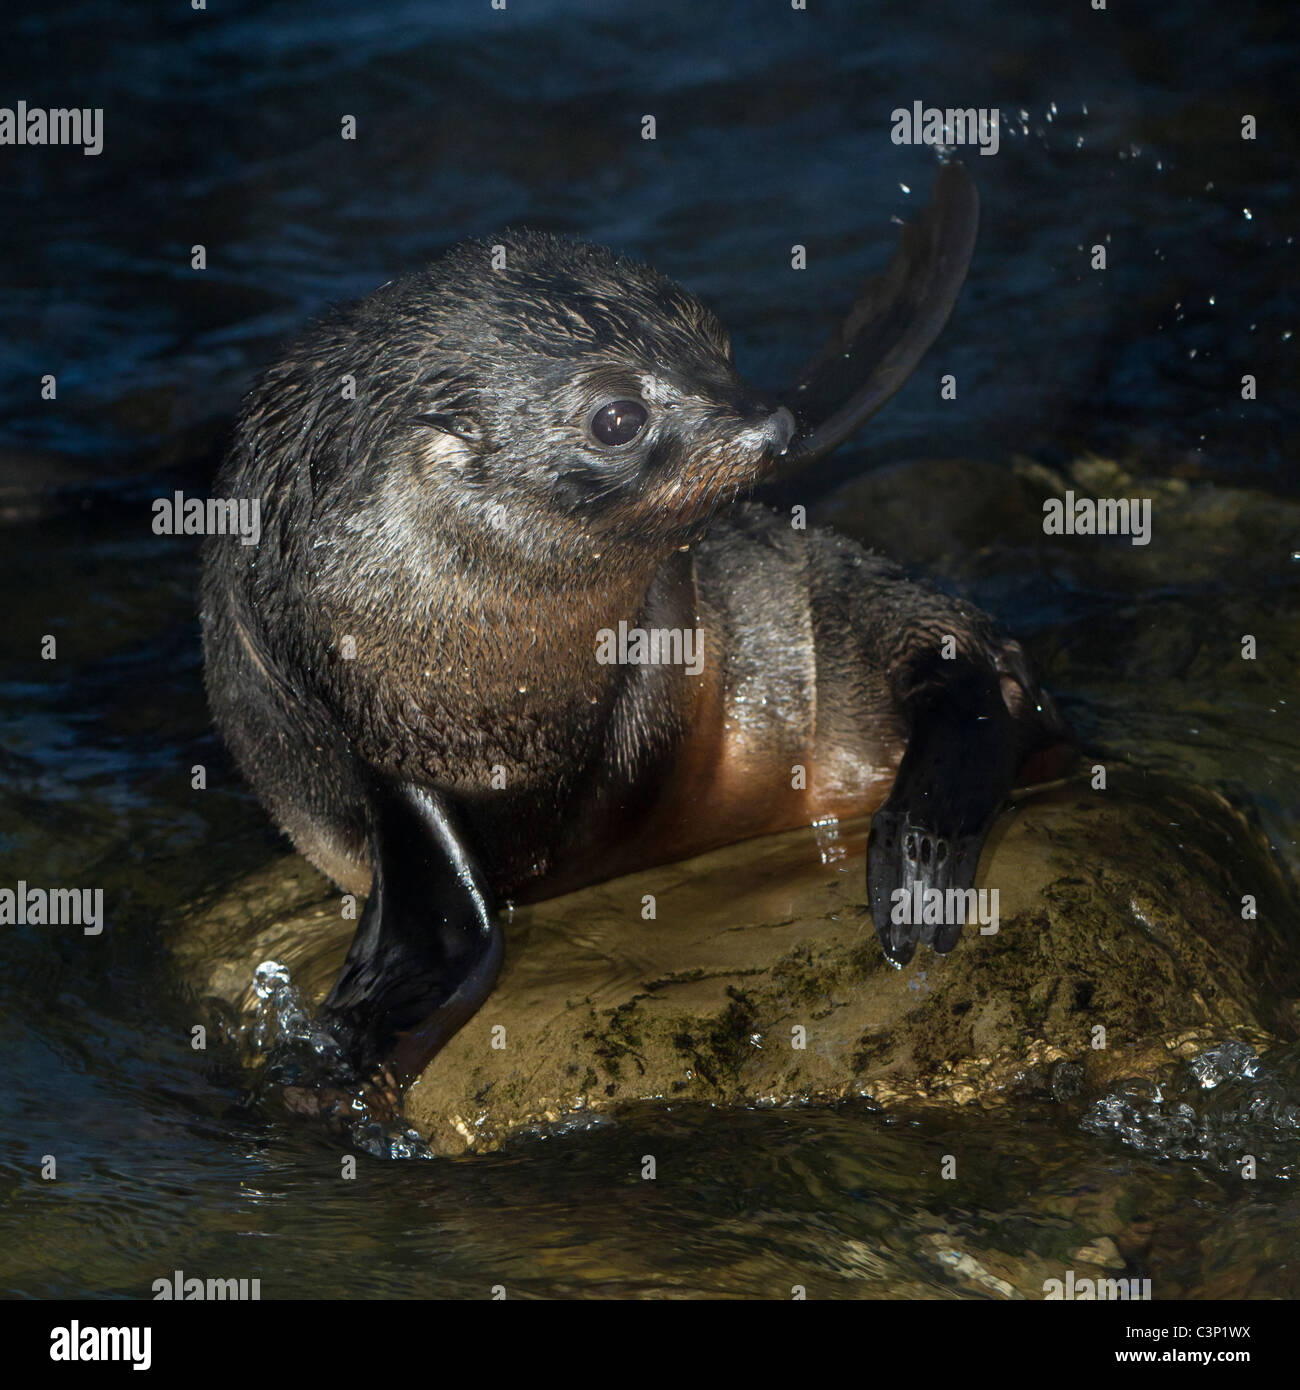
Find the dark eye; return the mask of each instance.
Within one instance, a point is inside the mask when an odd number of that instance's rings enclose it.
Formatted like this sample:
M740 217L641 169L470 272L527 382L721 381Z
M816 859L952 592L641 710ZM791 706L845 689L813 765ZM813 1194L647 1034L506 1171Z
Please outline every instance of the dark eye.
M648 418L648 412L640 402L633 400L618 400L604 407L593 416L590 426L591 432L597 441L608 446L624 445L632 441L642 430Z

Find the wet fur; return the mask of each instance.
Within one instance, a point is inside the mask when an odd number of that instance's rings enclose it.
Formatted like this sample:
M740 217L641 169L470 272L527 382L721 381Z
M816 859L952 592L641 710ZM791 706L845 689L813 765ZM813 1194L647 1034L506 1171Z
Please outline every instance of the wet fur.
M944 635L954 635L964 660L999 680L1008 709L1029 728L1051 719L1021 655L976 608L905 580L897 567L830 533L793 531L787 518L738 501L775 463L771 410L735 373L726 333L708 309L650 268L597 247L524 232L504 238L506 269L492 269L490 247L473 242L319 323L261 378L246 402L213 495L262 498L262 540L252 548L216 536L207 542L201 591L207 685L215 719L250 784L299 849L347 892L370 887L371 775L445 793L497 899L536 896L816 818L872 811L887 794L910 734L910 709ZM597 665L596 631L619 624L703 629L707 662L698 680L676 667ZM594 448L583 427L600 400L643 395L653 412L644 440L612 454ZM793 766L807 768L807 790L791 788Z

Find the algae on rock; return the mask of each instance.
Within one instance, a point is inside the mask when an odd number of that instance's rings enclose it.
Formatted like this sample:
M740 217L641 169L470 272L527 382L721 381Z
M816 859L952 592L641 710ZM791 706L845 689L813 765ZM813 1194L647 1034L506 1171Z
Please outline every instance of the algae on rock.
M586 1122L633 1104L781 1105L865 1096L884 1106L994 1104L1025 1093L1098 1094L1121 1078L1158 1075L1175 1060L1232 1037L1260 1046L1297 1037L1297 981L1287 888L1261 839L1220 796L1116 767L1105 792L1074 782L1019 795L998 821L982 859L979 886L999 891L998 931L985 935L972 925L946 959L922 949L904 971L883 959L865 904L865 822L752 841L507 913L507 962L486 1005L441 1052L407 1095L407 1119L443 1154L490 1150L516 1135ZM340 917L338 900L300 860L276 864L188 923L177 945L184 968L197 992L247 1012L253 968L268 955L285 962L309 999L324 997L355 924ZM656 919L642 920L643 896L654 895ZM1245 894L1254 897L1257 916L1242 917Z

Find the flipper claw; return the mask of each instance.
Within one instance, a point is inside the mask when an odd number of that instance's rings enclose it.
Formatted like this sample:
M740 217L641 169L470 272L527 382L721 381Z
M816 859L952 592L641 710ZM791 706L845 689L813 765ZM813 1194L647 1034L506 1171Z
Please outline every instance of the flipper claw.
M972 889L985 837L1012 786L1018 765L1037 733L1009 714L995 669L963 662L941 679L921 686L910 703L913 728L889 798L873 817L867 853L867 882L873 920L885 955L900 966L909 962L917 944L930 945L938 954L948 954L959 940L968 901L950 892ZM931 889L943 894L942 906L935 903Z

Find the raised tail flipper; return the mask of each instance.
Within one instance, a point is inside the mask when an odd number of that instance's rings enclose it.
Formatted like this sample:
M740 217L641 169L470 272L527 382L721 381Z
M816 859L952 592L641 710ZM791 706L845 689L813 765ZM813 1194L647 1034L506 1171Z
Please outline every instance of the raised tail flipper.
M772 481L787 479L849 440L906 381L945 325L964 281L974 248L979 216L979 200L972 178L960 162L941 165L929 204L918 223L902 225L898 247L884 272L865 281L850 311L783 398L799 422L799 433L780 461Z

